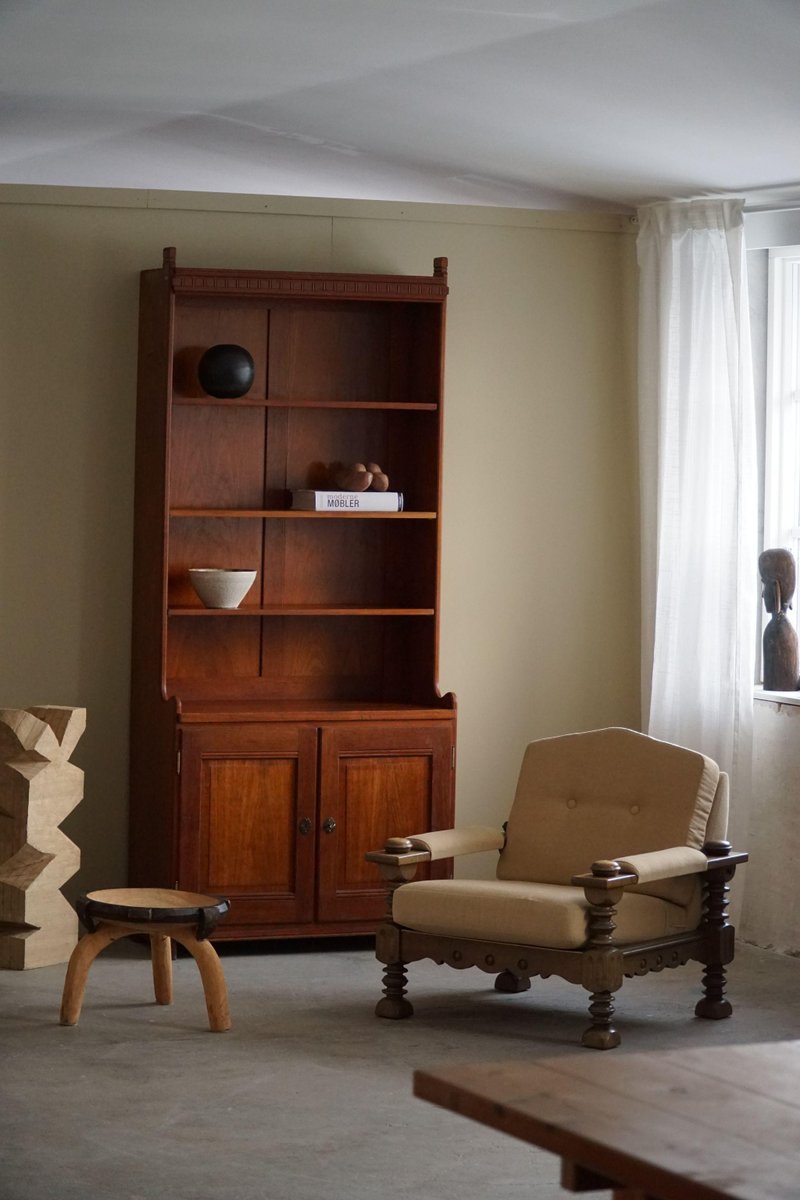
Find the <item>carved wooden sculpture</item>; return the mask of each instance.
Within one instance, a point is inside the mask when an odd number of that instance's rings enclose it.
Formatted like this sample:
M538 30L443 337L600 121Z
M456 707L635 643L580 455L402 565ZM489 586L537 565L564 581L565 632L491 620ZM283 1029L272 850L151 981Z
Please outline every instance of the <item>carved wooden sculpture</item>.
M765 550L759 557L759 570L763 586L762 595L767 612L772 614L763 634L763 650L764 690L791 691L798 689L798 641L797 634L787 616L796 585L796 567L794 558L790 551L778 548Z
M78 916L59 890L80 865L80 851L58 828L83 797L83 771L68 761L85 728L86 709L65 707L34 707L27 709L0 709L0 967L20 969L66 962L78 939Z

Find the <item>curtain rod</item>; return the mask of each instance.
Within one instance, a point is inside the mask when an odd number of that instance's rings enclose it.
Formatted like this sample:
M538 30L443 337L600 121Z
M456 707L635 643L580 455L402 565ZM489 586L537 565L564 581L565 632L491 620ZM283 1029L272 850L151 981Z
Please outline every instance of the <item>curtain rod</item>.
M742 188L739 194L745 199L744 212L779 212L796 210L800 209L800 181L753 188Z
M761 206L745 204L744 211L745 215L750 214L779 213L800 212L800 202L795 201L793 202L788 202L784 205L778 205L774 204Z

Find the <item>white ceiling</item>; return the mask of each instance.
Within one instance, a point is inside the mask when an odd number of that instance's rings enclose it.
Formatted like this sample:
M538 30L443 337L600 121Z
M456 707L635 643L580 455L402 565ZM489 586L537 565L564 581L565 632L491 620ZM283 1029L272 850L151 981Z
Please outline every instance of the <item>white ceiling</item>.
M541 208L624 207L654 199L729 194L767 203L800 198L800 0L0 0L0 183L29 183L486 204Z

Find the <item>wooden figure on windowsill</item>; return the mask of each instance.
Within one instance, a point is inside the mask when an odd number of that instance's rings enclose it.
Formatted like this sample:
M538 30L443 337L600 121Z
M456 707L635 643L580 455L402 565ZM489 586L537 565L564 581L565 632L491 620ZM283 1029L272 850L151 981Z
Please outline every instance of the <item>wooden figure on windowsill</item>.
M359 492L369 490L383 492L388 490L389 482L388 477L377 463L372 462L367 464L355 463L348 466L337 464L331 472L331 481L334 487L341 490Z
M798 636L787 615L796 586L796 567L794 558L790 551L778 548L765 550L759 557L759 571L763 586L762 595L766 609L772 616L763 634L764 690L769 691L798 691Z

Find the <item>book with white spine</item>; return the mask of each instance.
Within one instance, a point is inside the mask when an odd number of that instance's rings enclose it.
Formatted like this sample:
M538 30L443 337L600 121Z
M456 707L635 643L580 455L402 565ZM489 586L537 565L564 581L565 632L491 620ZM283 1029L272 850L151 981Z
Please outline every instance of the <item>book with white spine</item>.
M373 491L354 492L338 490L322 490L300 489L292 493L292 508L300 510L332 512L382 511L398 512L403 510L403 493L390 491L381 492Z

